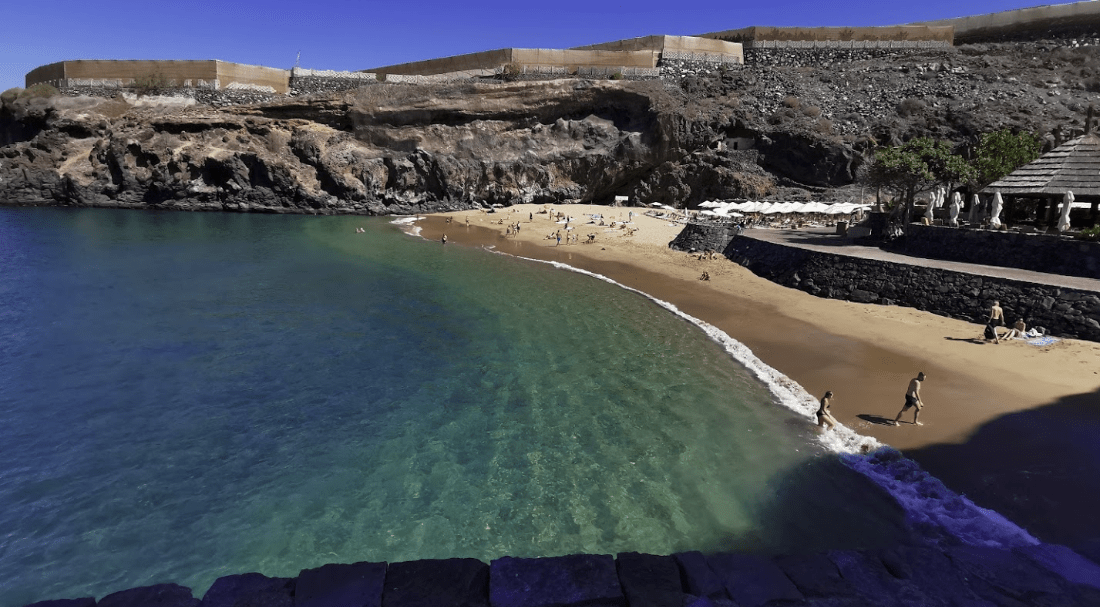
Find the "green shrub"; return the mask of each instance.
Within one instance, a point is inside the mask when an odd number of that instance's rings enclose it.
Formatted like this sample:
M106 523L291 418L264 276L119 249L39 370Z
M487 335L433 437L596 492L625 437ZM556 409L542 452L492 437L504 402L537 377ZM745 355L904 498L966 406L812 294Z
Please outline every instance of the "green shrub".
M381 73L376 73L376 80L379 82L386 82L387 78L387 73L383 73L379 72Z
M511 82L518 80L522 72L522 68L520 65L513 63L509 63L504 65L501 72L501 76L504 81Z
M59 95L60 91L54 86L44 83L40 83L31 86L18 93L18 99L50 98Z
M610 80L622 80L624 75L620 72L614 72L616 73L612 73L609 77Z
M1094 227L1081 230L1081 231L1073 236L1078 240L1093 241L1100 241L1100 226L1094 226Z
M9 89L0 94L0 107L8 106L12 105L19 96L23 89L18 87Z

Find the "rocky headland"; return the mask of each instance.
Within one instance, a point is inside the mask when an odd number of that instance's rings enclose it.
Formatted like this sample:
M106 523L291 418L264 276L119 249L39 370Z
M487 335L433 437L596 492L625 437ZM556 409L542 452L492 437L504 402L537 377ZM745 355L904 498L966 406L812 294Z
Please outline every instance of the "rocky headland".
M646 205L654 202L691 207L712 198L851 199L860 195L859 173L873 148L924 134L951 141L959 150L975 144L981 133L1003 128L1026 130L1044 136L1048 148L1083 131L1086 106L1100 89L1100 38L1078 38L905 50L886 55L844 51L789 52L767 64L677 71L671 79L643 81L572 79L512 82L411 84L369 83L355 90L299 96L245 95L123 95L116 91L71 91L52 96L8 90L0 110L0 204L24 204L312 213L401 214L470 208L497 203L610 202L616 194Z

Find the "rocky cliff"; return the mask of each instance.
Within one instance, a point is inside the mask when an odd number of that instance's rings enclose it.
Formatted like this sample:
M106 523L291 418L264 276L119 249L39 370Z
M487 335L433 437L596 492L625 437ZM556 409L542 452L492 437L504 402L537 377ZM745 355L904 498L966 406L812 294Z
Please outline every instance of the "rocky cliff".
M789 199L845 199L858 192L858 173L872 147L923 134L948 139L964 149L982 132L1007 127L1041 133L1051 146L1081 131L1090 94L1100 90L1100 59L1093 40L1064 40L911 51L891 57L821 57L806 53L803 64L760 66L700 73L668 81L632 82L571 79L539 82L413 85L373 83L354 91L301 98L279 97L260 103L226 105L159 97L4 94L0 115L0 203L331 213L394 214L465 208L500 202L604 202L623 194L641 202L695 206L704 199L779 196Z

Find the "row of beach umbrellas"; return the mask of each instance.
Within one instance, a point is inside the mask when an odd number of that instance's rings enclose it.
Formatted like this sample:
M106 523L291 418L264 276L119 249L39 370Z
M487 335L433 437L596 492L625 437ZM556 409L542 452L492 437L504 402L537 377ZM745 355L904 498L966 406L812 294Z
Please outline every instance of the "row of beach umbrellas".
M833 215L851 214L859 210L869 210L872 205L848 203L838 203L828 204L820 202L773 202L757 201L735 202L705 201L698 206L705 209L701 214L718 216L735 217L742 216L741 213L780 214L797 213L813 213Z

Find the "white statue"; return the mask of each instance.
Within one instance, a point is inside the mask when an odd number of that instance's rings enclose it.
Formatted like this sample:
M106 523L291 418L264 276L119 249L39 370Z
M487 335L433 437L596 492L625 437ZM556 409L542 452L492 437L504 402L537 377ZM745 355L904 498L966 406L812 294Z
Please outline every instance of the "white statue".
M978 210L981 204L979 196L976 193L972 195L971 206L969 212L969 223L972 227L977 224Z
M999 228L1002 224L999 216L1003 207L1003 200L1000 192L994 193L993 206L990 221L990 226L995 229Z
M954 227L958 227L958 217L960 212L961 202L961 194L957 192L952 193L951 203L949 209L949 226Z
M1067 191L1064 195L1062 204L1061 215L1057 227L1058 231L1062 233L1068 230L1070 226L1069 214L1075 197L1071 191Z

